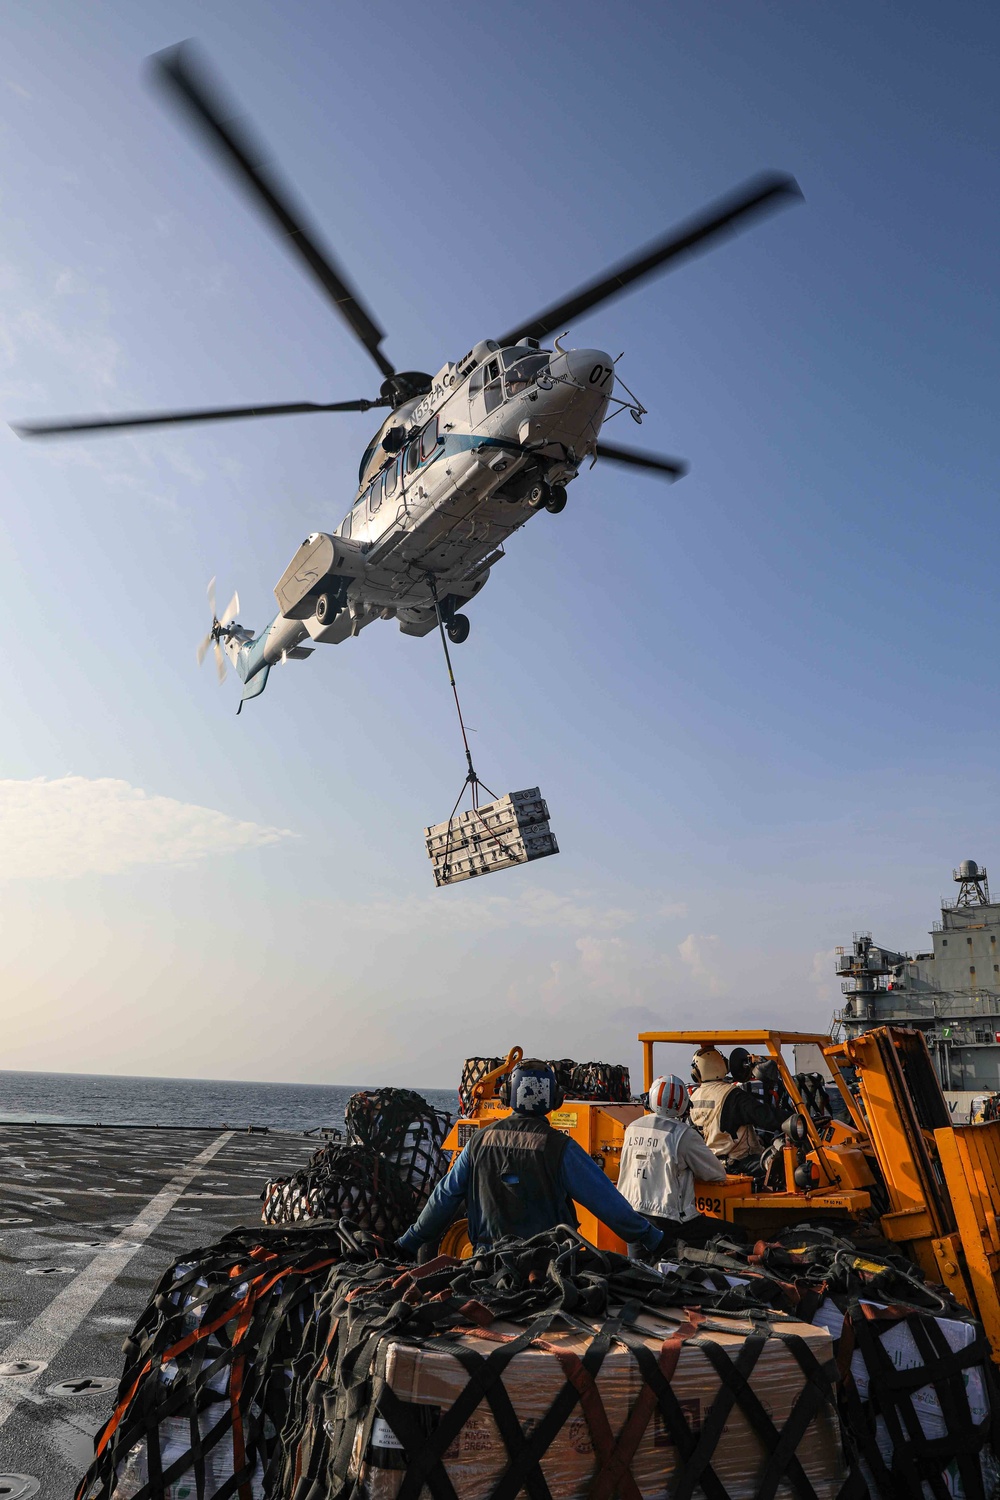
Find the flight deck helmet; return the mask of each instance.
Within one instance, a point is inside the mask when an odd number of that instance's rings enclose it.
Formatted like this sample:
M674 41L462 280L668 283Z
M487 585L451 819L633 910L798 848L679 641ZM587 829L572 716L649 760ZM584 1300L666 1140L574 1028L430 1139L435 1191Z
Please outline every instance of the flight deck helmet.
M728 1062L725 1056L713 1046L698 1049L692 1060L692 1077L694 1082L698 1084L725 1080L728 1072Z
M753 1074L754 1066L757 1060L746 1048L739 1046L732 1050L729 1059L729 1068L730 1074L734 1081L741 1083L749 1082Z
M686 1112L690 1102L688 1092L682 1080L675 1075L665 1075L657 1078L652 1083L648 1092L648 1103L651 1111L661 1117L674 1120L682 1118Z
M555 1071L545 1062L533 1059L524 1059L514 1069L500 1096L514 1112L532 1115L546 1115L561 1106L565 1097L558 1083Z

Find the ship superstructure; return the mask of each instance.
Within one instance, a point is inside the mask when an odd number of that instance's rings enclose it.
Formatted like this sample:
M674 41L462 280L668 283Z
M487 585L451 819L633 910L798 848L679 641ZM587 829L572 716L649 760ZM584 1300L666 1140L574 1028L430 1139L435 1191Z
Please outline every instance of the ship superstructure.
M981 1094L1000 1090L1000 902L991 901L986 869L967 859L952 874L958 892L941 900L941 917L931 928L932 951L908 954L874 942L870 932L855 933L851 947L836 949L836 967L846 999L833 1020L841 1035L851 1039L877 1025L910 1025L923 1030L946 1096Z

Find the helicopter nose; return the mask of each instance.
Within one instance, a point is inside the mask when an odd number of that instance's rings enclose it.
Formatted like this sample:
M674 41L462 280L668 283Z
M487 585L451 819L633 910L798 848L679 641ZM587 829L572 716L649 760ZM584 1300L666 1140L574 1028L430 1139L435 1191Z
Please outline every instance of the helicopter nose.
M614 363L607 353L598 349L577 349L566 352L567 372L577 384L602 396L610 395L614 385Z

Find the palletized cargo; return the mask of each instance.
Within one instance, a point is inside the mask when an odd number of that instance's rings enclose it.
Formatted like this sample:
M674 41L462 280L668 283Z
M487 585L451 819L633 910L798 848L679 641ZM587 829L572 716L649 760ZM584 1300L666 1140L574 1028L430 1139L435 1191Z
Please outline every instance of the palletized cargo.
M425 845L433 864L436 884L442 886L560 852L548 822L548 808L537 787L508 794L489 803L454 815L449 821L425 828Z
M493 832L474 830L459 833L447 847L443 846L430 855L433 866L438 867L446 863L453 863L457 857L484 852L494 851L516 855L528 847L537 848L540 840L553 837L549 823L545 822L522 829L513 827Z
M320 1218L348 1218L356 1227L392 1238L403 1232L416 1217L449 1162L441 1148L451 1116L435 1108L413 1090L386 1088L353 1094L347 1103L345 1118L349 1141L328 1143L315 1153L307 1166L289 1178L269 1181L262 1192L262 1220L268 1224L286 1224Z
M522 838L528 835L534 836L551 832L547 818L528 824L520 824L512 819L488 825L477 820L453 825L450 834L437 834L428 837L426 841L428 854L432 859L439 858L458 849Z
M559 852L555 837L550 834L533 837L529 834L520 838L506 837L502 843L485 842L477 847L471 846L446 858L440 855L434 862L435 883L439 886L450 884L514 866Z
M525 794L510 794L493 802L456 813L450 820L424 829L428 846L472 828L496 830L509 827L527 827L547 820L549 816L547 802L537 794L538 788L532 788Z
M419 1269L343 1266L333 1270L303 1344L300 1366L305 1374L309 1348L316 1380L302 1385L288 1421L284 1491L301 1500L415 1500L422 1495L459 1500L513 1500L520 1494L552 1500L687 1500L702 1493L718 1500L750 1500L759 1496L837 1500L847 1473L837 1419L832 1341L826 1331L761 1305L754 1292L705 1289L689 1269L663 1277L624 1257L600 1255L565 1228L459 1262L443 1258Z

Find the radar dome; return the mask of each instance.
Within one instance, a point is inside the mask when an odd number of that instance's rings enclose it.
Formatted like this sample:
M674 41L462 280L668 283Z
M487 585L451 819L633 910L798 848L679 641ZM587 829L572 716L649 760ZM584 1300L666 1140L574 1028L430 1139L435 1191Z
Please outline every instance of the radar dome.
M959 876L963 879L975 879L979 873L979 868L977 862L973 860L964 860L959 867Z

